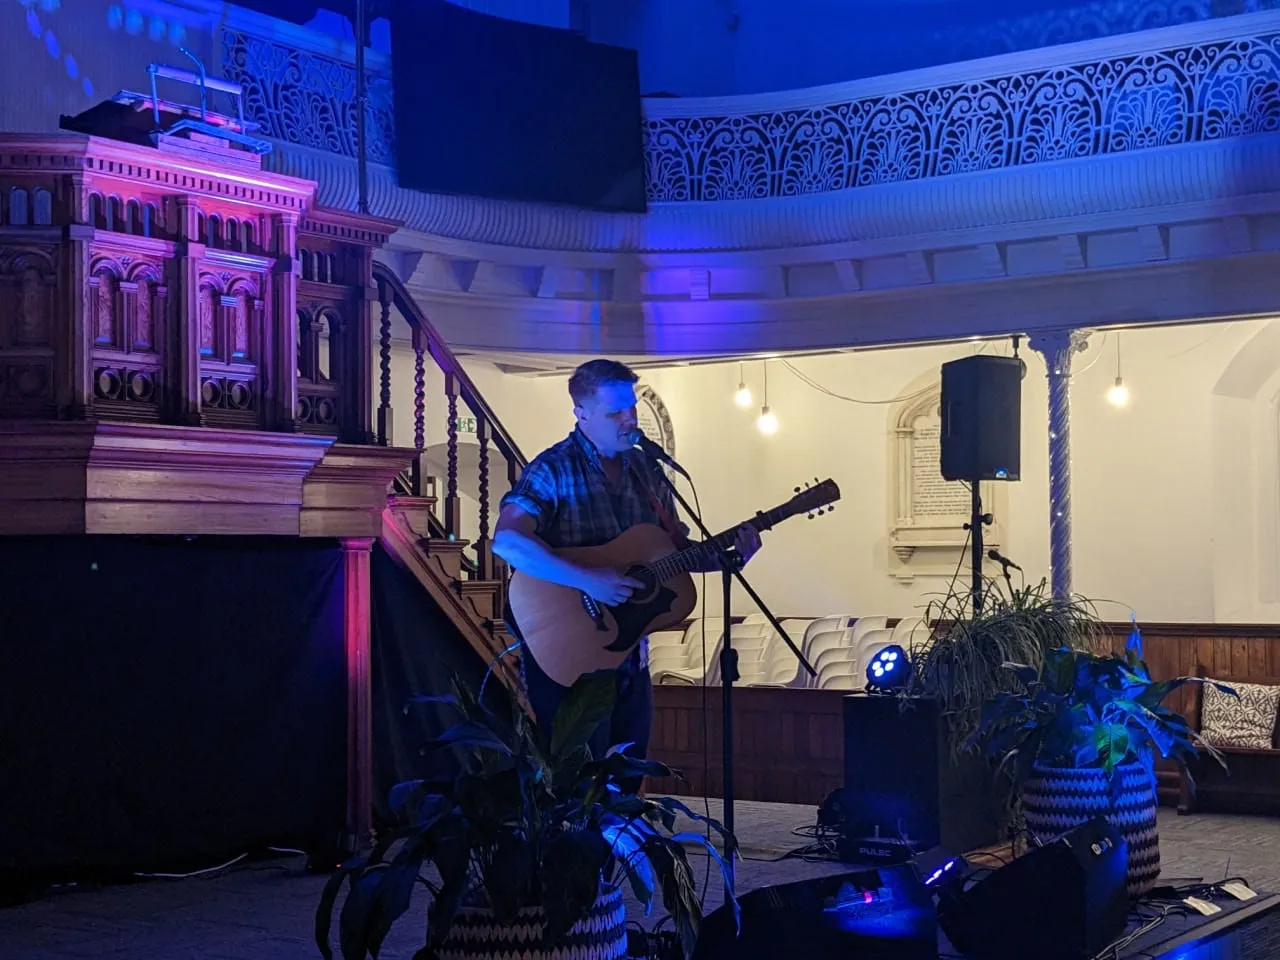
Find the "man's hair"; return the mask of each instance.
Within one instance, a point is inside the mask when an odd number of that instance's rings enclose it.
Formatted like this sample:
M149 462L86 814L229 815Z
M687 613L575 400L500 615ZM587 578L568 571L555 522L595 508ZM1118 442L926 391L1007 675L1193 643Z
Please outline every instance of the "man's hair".
M599 388L604 385L614 383L635 384L639 378L630 368L619 362L607 359L595 359L582 364L576 368L568 383L568 390L575 405L581 406L594 397Z

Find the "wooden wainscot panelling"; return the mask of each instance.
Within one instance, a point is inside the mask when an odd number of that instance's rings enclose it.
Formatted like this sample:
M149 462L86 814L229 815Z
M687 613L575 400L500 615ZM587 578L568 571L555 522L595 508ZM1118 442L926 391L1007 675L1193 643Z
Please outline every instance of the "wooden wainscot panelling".
M397 475L408 468L415 455L413 450L385 447L336 444L329 449L304 482L299 531L303 537L377 537L381 535L383 511L387 508L389 486Z
M332 442L330 438L149 424L92 422L0 421L0 534L298 535L304 480L324 456Z
M843 785L843 742L842 700L847 691L734 687L735 758L735 795L737 799L819 805L832 789ZM1245 681L1280 676L1280 624L1210 624L1140 623L1147 664L1156 680L1196 674L1197 664L1203 664L1206 674L1226 680ZM653 780L648 787L652 792L722 795L722 689L716 686L704 689L699 686L658 685L654 689L654 718L649 755L682 771L685 781ZM1158 771L1161 801L1171 805L1177 802L1180 783L1176 769L1162 763ZM1193 704L1189 689L1173 692L1167 702L1184 716ZM1129 623L1108 624L1117 650L1122 650L1132 627Z
M734 793L736 799L818 805L834 789L843 785L843 699L848 691L734 687ZM683 783L670 778L650 781L650 792L721 796L723 792L722 759L722 689L716 686L705 689L705 714L702 687L658 685L654 689L655 713L649 756L682 772Z

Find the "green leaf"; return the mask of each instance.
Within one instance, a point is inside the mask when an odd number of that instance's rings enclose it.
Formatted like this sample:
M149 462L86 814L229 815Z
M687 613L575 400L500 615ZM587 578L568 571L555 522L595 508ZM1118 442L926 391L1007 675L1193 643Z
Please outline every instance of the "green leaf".
M463 721L449 728L431 743L434 745L454 745L483 750L491 750L508 757L513 755L510 746L501 740L491 729L472 721Z
M375 892L373 908L369 919L368 940L369 951L376 960L383 943L395 921L408 910L414 886L421 869L421 858L414 862L392 866L381 872L380 881Z
M583 763L579 775L584 778L602 778L615 782L633 778L646 777L663 778L672 776L672 770L664 764L655 761L638 759L621 753L611 753L602 760L595 760Z
M588 742L602 722L611 715L616 699L617 674L610 670L601 670L580 677L569 690L556 713L552 725L551 753L554 758L561 758Z
M422 802L425 784L424 780L418 779L398 783L389 790L388 804L393 814L403 817L407 816L411 811L415 811Z
M375 916L375 899L385 868L368 871L354 879L340 915L340 946L344 960L364 960L369 950Z
M465 823L460 818L440 821L432 832L431 858L440 873L442 882L440 892L433 900L428 912L428 944L438 948L447 936L460 903L468 888L470 859L472 854L472 843Z
M728 860L720 855L713 844L708 841L704 835L690 832L683 832L673 835L672 841L683 844L696 843L704 847L708 854L720 867L724 885L735 924L735 933L740 932L741 922L740 907L736 899L732 872L729 865L733 855L732 850L727 854Z
M724 844L726 855L730 855L736 852L738 846L736 838L718 821L713 818L696 813L685 804L671 797L654 797L653 802L672 814L671 820L664 823L669 831L674 829L674 815L677 811L695 822L705 823L720 836Z
M698 899L694 877L683 846L666 837L656 835L646 839L643 849L663 890L663 902L675 924L677 933L686 956L691 956L696 945L701 918L701 908Z
M332 914L338 893L344 881L354 877L364 868L366 862L364 858L355 858L346 862L330 875L322 891L315 918L315 937L318 948L325 960L332 960L333 954L329 939L332 922Z
M547 919L547 948L555 946L576 922L584 918L599 895L602 871L611 854L610 844L598 830L584 829L562 834L549 846L540 869L543 906Z

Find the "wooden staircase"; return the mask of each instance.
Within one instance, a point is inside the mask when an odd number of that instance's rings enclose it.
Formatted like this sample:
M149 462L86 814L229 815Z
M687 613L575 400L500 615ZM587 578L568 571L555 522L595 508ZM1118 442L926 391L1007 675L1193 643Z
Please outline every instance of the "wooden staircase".
M502 460L507 484L513 484L528 462L407 289L386 264L373 264L380 307L378 441L388 445L392 411L391 354L393 310L408 324L413 334L414 372L413 446L418 455L411 468L397 479L383 515L380 543L394 559L410 571L482 659L493 666L494 676L520 696L518 649L504 619L508 570L492 551L489 505L492 451ZM475 419L478 446L479 534L474 543L462 539L457 426L459 400ZM426 416L425 368L429 358L444 375L448 447L447 475L438 478L426 476L423 454ZM443 499L432 491L442 485Z

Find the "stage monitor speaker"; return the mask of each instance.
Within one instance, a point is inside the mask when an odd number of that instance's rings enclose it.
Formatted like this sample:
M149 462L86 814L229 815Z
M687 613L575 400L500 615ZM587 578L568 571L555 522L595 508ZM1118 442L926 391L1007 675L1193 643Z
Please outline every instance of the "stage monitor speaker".
M840 849L842 860L865 863L896 859L891 845L904 838L916 852L939 846L958 853L997 843L1002 810L992 763L968 752L953 760L948 722L940 713L936 699L853 692L844 698L844 791L841 807L845 821Z
M732 914L723 905L704 919L692 960L775 960L779 958L889 960L938 960L938 921L932 895L908 864L839 874L753 890L740 898L741 930L736 936Z
M946 936L960 953L975 960L1085 960L1096 955L1123 933L1130 908L1126 890L1127 846L1121 834L1103 818L1097 818L1010 862L960 894L940 896L938 919Z
M942 477L948 481L1020 480L1020 428L1022 361L1018 358L979 354L943 364L941 370L941 417L940 464Z

